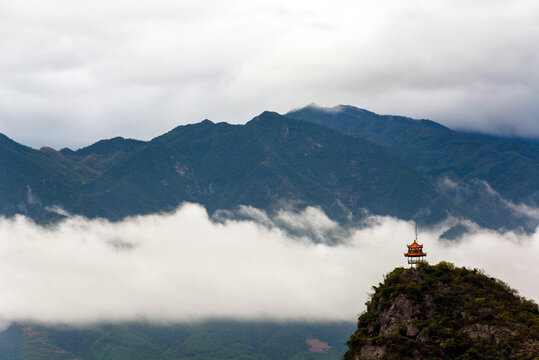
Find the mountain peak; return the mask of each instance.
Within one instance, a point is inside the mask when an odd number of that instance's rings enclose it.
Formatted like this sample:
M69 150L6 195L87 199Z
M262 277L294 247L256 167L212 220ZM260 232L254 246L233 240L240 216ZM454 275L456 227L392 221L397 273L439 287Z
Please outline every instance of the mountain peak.
M384 277L384 283L372 288L376 290L367 304L367 311L359 317L358 328L348 342L350 349L344 358L352 360L391 358L409 359L449 358L453 359L532 358L539 352L539 309L536 303L518 296L516 292L501 281L487 276L477 269L457 268L445 261L431 267L426 262L413 269L397 268Z
M276 112L272 111L264 111L259 115L252 119L251 121L256 120L254 121L263 120L268 120L281 118L284 117L280 114Z
M282 115L276 112L272 111L263 111L260 115L256 116L246 123L245 125L249 127L262 125L265 126L269 126L278 122L282 122L291 119L289 119Z
M108 154L119 151L130 152L134 151L144 145L146 142L139 140L132 139L128 139L118 136L113 138L101 140L93 144L83 148L77 150L75 153L80 156L85 156L91 154Z
M317 104L313 102L306 106L291 110L291 111L286 114L287 116L290 115L293 117L300 114L307 113L316 113L329 115L343 113L343 112L352 113L361 113L365 114L378 115L368 110L350 105L341 104L330 107L325 107Z

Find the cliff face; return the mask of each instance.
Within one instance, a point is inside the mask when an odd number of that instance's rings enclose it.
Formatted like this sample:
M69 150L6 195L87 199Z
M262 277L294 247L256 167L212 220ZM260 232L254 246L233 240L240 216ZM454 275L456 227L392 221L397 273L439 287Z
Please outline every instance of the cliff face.
M485 275L476 269L456 268L450 263L442 262L434 266L423 263L416 268L407 269L397 268L387 275L383 284L379 284L367 305L367 311L359 317L358 328L348 341L349 349L344 360L385 359L536 359L539 355L539 309L536 303L518 296L516 292L500 281Z

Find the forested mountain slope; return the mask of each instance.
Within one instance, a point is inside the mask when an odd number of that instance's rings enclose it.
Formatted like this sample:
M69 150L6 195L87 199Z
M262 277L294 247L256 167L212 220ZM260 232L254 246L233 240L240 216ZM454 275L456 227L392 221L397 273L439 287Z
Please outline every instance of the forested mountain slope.
M494 190L514 201L539 202L539 148L530 140L527 144L520 141L484 136L480 136L454 131L430 120L416 120L401 116L381 115L351 106L340 105L333 108L323 108L316 106L310 106L287 113L289 117L305 120L340 130L346 133L355 135L384 146L393 154L415 169L430 177L435 178L443 175L467 181L473 179L486 180Z
M36 150L20 145L4 136L0 140L0 213L4 215L25 214L39 221L55 220L60 216L50 209L58 206L72 213L117 220L126 216L172 210L185 201L202 203L211 212L220 209L233 210L243 204L271 212L285 206L300 209L307 206L319 206L331 217L341 222L358 221L367 214L391 215L404 219L413 219L424 225L431 225L450 217L470 220L486 228L535 230L539 222L534 212L539 192L539 147L515 141L476 136L457 132L430 121L379 115L349 106L327 109L311 106L283 115L266 111L244 125L216 124L206 120L196 124L180 126L150 141L116 138L101 141L79 150L43 148Z
M423 262L416 268L397 268L386 276L384 282L375 287L366 311L359 318L357 331L350 338L346 360L389 359L536 359L539 354L539 309L536 303L518 296L516 292L500 281L485 275L476 269L456 268L451 264L443 262L433 266Z

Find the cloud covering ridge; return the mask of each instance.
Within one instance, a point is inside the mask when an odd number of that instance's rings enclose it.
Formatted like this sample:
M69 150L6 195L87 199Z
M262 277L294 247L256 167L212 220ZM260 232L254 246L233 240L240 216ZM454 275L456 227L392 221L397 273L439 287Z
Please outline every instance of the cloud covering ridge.
M18 321L32 321L75 325L111 322L146 320L158 323L193 321L214 318L287 320L340 320L353 321L363 309L370 287L381 281L383 275L397 266L405 266L404 251L413 238L413 224L389 217L369 217L369 226L347 230L345 240L335 244L313 242L309 237L292 235L268 222L262 224L253 219L213 221L201 205L185 204L172 213L132 217L116 223L100 220L90 220L76 216L50 227L42 227L21 216L0 220L0 317L3 322ZM539 230L529 236L512 232L500 233L480 229L455 242L441 241L437 239L444 228L421 232L420 237L431 263L445 260L470 267L482 268L489 274L509 283L527 297L539 299L539 287L533 279L539 278ZM324 213L317 209L308 209L303 212L286 214L284 210L277 216L296 220L303 228L334 230L335 224L320 222ZM258 212L258 219L270 218L259 210L251 209L251 213ZM307 226L309 220L320 224Z

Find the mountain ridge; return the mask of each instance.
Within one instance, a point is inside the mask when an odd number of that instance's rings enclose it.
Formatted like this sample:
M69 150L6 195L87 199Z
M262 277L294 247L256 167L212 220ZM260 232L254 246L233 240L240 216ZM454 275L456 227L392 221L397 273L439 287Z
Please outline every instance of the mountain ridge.
M497 191L504 196L515 201L523 201L536 204L539 199L539 149L519 142L509 140L497 141L455 131L429 120L415 120L407 117L388 115L379 115L366 110L347 105L341 105L334 108L325 108L310 106L288 112L286 116L313 122L337 129L346 133L358 136L385 146L403 162L430 177L438 177L442 175L455 176L464 180L479 178L486 181ZM510 174L518 174L516 178L510 178ZM532 183L528 184L527 179L533 179Z
M536 206L539 195L539 148L509 141L487 140L456 132L429 120L419 120L398 116L383 116L347 105L341 105L332 109L309 107L292 111L285 116L267 110L243 125L207 121L179 126L147 142L119 137L100 141L75 151L68 149L57 151L50 149L35 150L16 143L6 137L0 139L4 160L0 173L4 173L4 183L0 183L0 212L8 217L21 212L41 222L59 218L45 208L60 206L72 213L118 220L126 216L172 210L184 201L201 203L211 212L221 209L232 210L243 204L271 211L288 202L301 207L318 206L336 220L347 222L350 214L360 217L367 213L413 219L424 225L432 225L448 217L469 219L484 227L535 230L537 220L515 212L517 208L505 200ZM290 135L290 125L295 132Z
M360 151L372 154L369 156L379 159L378 163L390 163L407 174L400 182L415 175L390 156L384 149L334 130L312 125L306 122L286 118L275 113L265 112L244 125L216 124L208 122L178 127L152 140L150 144L118 167L110 170L94 186L98 188L108 187L119 188L112 182L123 181L123 187L135 186L134 181L149 190L157 180L145 176L151 174L161 174L166 183L151 193L155 198L162 196L161 202L168 202L169 207L176 206L181 199L201 203L211 210L247 205L263 208L269 208L283 198L303 202L309 205L321 205L328 212L337 205L331 205L335 196L344 203L348 194L359 190L350 187L346 194L337 194L336 185L344 178L346 182L364 186L352 177L354 169L363 165L344 166L344 160L353 161L351 153L360 159ZM416 192L424 193L431 186L417 177ZM330 164L320 167L328 156L339 161L339 167L332 170ZM377 171L376 162L366 159L370 164L370 171ZM429 202L420 196L416 201L424 207ZM332 172L340 172L334 175L335 185L327 178ZM370 205L376 206L374 199L367 200L366 207ZM373 175L366 173L364 177L374 182ZM169 186L175 182L174 193L169 193ZM406 217L410 211L400 211L398 215ZM142 164L148 164L148 169L135 169ZM143 203L151 204L152 199L146 198ZM107 196L119 192L107 191ZM212 197L217 197L215 202L210 201ZM313 203L312 197L320 199ZM394 180L395 187L401 185ZM135 190L127 190L130 195ZM109 185L103 184L110 180Z
M156 359L173 360L177 359L204 360L228 359L263 360L339 360L345 350L344 338L353 328L353 323L332 322L324 323L303 323L299 322L277 323L265 321L249 322L220 320L188 324L178 324L160 325L140 323L106 324L82 327L63 327L35 324L13 324L0 334L0 357L4 360L35 360L78 359L91 360ZM326 345L325 352L316 352L309 348L308 340L316 340Z

